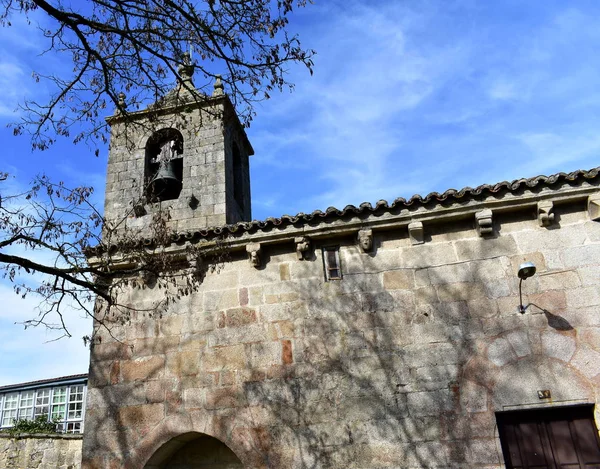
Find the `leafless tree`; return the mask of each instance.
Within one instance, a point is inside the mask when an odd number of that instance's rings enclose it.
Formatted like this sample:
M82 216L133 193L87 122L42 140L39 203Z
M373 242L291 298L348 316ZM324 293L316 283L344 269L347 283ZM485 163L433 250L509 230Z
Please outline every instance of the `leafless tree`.
M105 116L115 108L122 113L138 109L155 101L173 87L173 76L181 81L178 69L185 65L184 52L190 52L196 68L195 87L208 92L217 75L222 75L228 94L247 125L254 115L253 105L256 101L268 98L272 90L281 90L293 86L286 78L287 64L302 63L312 72L314 51L304 49L296 36L289 36L286 30L289 15L293 8L304 6L307 0L90 0L86 2L63 2L56 0L0 0L2 25L9 27L15 15L24 15L31 20L40 13L46 14L50 21L41 29L47 41L46 53L69 54L74 67L69 70L59 70L53 75L33 74L36 79L45 80L54 86L54 93L47 102L27 102L23 104L23 118L13 126L15 134L30 132L34 149L46 149L60 136L71 137L75 143L83 140L106 141ZM127 110L118 95L123 92L127 94Z
M220 75L227 92L246 125L252 120L254 102L268 98L272 90L282 90L293 86L286 78L287 64L302 63L312 72L314 51L303 49L297 37L287 33L288 18L293 8L305 6L307 0L90 0L86 2L62 2L58 0L0 0L0 22L7 29L16 16L25 16L33 28L41 15L47 17L40 29L48 44L44 53L69 54L73 67L59 70L51 75L34 74L35 78L51 84L54 91L45 102L25 101L22 105L21 120L13 124L14 134L30 133L33 149L45 150L60 137L72 138L73 142L106 142L108 134L105 119L115 109L126 121L128 114L157 102L177 85L179 89L190 87L190 65L196 69L193 86L200 92L187 93L196 100L211 94L215 78ZM0 174L0 269L19 295L40 294L43 303L38 317L25 321L25 325L44 325L70 335L63 314L67 306L81 308L109 329L111 320L126 321L132 313L157 314L172 301L192 290L199 278L197 269L191 275L163 250L171 234L164 219L168 214L158 214L152 222L153 234L151 244L141 244L136 232L113 237L113 230L90 202L92 188L69 189L44 177L38 178L30 188L19 193L8 191L7 174ZM171 285L163 302L147 311L117 301L119 289L125 285L143 288L152 282ZM116 270L112 250L118 249L119 265ZM96 262L87 263L91 252ZM127 93L127 106L122 94Z
M216 269L221 261L215 253L220 249L213 249L209 262L202 262L202 246L188 246L184 259L172 255L164 247L169 245L172 233L167 226L165 213L157 212L151 224L151 235L141 239L138 233L120 229L117 225L108 223L90 201L94 189L86 187L68 189L62 183L54 184L46 177L38 177L32 187L21 193L2 197L0 204L0 275L13 284L15 292L23 297L35 294L40 300L38 317L23 320L25 327L41 325L58 331L57 337L70 336L68 323L63 313L75 307L95 319L102 329L110 333L113 323L127 323L133 314L159 315L174 301L193 292L202 281L203 269ZM122 288L163 288L164 298L145 309L127 302ZM6 184L9 175L0 173L0 184ZM195 259L190 268L188 259Z

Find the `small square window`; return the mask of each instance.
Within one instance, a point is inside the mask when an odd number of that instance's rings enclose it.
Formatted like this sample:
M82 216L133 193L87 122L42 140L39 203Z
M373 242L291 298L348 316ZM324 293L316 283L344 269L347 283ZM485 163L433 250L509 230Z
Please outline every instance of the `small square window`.
M327 281L332 280L340 280L342 276L341 266L339 256L339 247L326 247L322 249L323 254L323 258L325 274L325 278Z

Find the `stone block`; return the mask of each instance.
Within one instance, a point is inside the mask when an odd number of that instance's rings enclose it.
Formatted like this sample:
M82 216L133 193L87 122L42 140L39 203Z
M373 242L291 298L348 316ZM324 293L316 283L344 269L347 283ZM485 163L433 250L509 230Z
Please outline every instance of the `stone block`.
M413 291L416 305L430 304L437 303L439 300L438 296L438 292L436 288L432 286L427 286L425 287L417 288Z
M166 372L167 376L179 377L189 375L197 375L199 371L200 353L197 351L187 351L167 355L166 366Z
M285 263L283 263L279 265L280 280L282 281L286 281L290 280L290 269L289 264Z
M415 269L414 271L415 285L417 288L425 286L431 285L431 280L429 277L429 270L425 268L421 269Z
M240 284L238 279L239 275L237 270L225 271L222 269L216 269L213 271L208 271L202 282L202 288L204 291L219 290L223 289L224 287L231 288L237 287Z
M499 459L501 456L499 445L496 439L485 439L477 438L466 442L468 448L467 451L467 461L470 463L479 465L483 464L487 464L493 467L498 467Z
M120 407L117 412L117 420L120 426L126 428L137 428L139 432L140 428L156 425L164 418L164 408L163 404L144 404L146 405Z
M413 324L413 338L415 343L453 342L459 341L463 339L463 332L459 326L451 326L441 321L436 322L430 322L422 324Z
M419 364L423 366L434 365L451 365L459 363L459 346L447 343L433 343L433 344L409 346L405 348L407 363Z
M306 304L302 301L296 301L283 304L263 305L259 307L260 319L265 322L273 322L286 320L291 321L306 317L308 314L308 309Z
M413 288L415 284L414 278L414 274L412 270L397 270L395 271L387 271L383 273L383 285L386 290L408 290Z
M523 302L525 305L529 304L534 305L539 309L546 310L552 312L564 311L567 306L567 298L563 290L553 290L533 295L528 295L528 300ZM583 299L579 299L575 302L578 302ZM568 290L566 295L569 295Z
M517 252L517 244L512 236L498 236L500 237L488 239L478 238L456 241L454 244L459 261L469 261L477 259L485 259L494 258L502 256L510 256Z
M541 274L538 278L540 290L544 291L551 290L558 290L573 289L579 287L581 284L579 277L576 272L572 271L552 272L552 271L545 274Z
M538 275L546 271L547 268L545 255L541 252L530 252L526 254L520 254L514 255L510 257L510 270L507 275L512 275L516 276L520 265L526 262L531 262L535 264L537 273Z
M596 267L586 267L578 269L579 278L581 279L581 286L589 286L600 285L600 270ZM600 226L600 224L597 225Z
M600 305L600 290L595 285L590 287L585 287L567 290L566 295L566 302L569 308L579 308Z
M566 362L570 361L576 349L576 344L574 339L568 335L548 331L542 334L542 349L544 354L549 357L558 359Z
M350 397L344 399L337 405L337 413L338 419L342 419L346 422L350 423L355 422L362 422L372 420L379 420L388 418L394 415L405 415L406 409L407 411L405 402L401 396L387 395L379 395L374 393L369 396L363 396L358 398Z
M438 244L430 244L416 245L409 248L402 249L400 253L400 262L402 266L409 268L419 268L430 267L433 265L440 265L449 264L458 260L454 247L451 243L440 243Z
M517 357L521 358L531 354L532 353L530 345L529 338L528 334L524 331L514 331L506 335L506 338L512 347Z
M437 366L424 366L415 368L411 371L416 381L441 382L449 382L454 381L458 378L459 372L459 367L456 365L441 365Z
M376 273L383 271L391 271L399 268L401 263L398 250L386 250L380 249L375 253L362 253L357 250L341 249L341 263L344 275L351 274Z
M162 356L151 356L147 357L143 357L132 360L126 360L122 361L120 367L122 380L126 382L135 381L141 381L161 378L164 372L165 358Z
M211 331L215 329L215 321L216 313L212 312L204 312L199 308L192 314L184 315L181 331L184 336L207 332Z
M247 345L248 366L252 368L265 368L272 365L277 365L282 363L282 343L278 341L256 343Z
M498 303L495 299L485 298L479 298L467 302L468 309L471 317L477 317L490 318L498 315L499 311Z
M488 359L496 366L502 366L516 359L517 358L508 340L504 338L498 338L491 343L488 348L487 355Z
M600 259L600 244L591 244L589 245L580 246L564 249L562 251L562 258L565 268L577 268L590 265L596 265L599 263L598 259Z
M292 363L293 363L293 356L292 341L290 340L285 340L281 341L281 360L284 365L288 365Z
M242 388L234 386L228 386L230 387L216 388L218 389L207 390L205 400L206 398L206 409L218 409L237 408L245 406L247 404L244 392Z
M204 408L205 404L206 389L202 388L186 388L183 393L184 407L187 408Z
M469 413L484 412L487 410L487 389L484 387L470 381L463 381L460 386L460 399L462 410Z
M182 332L182 326L184 319L180 316L171 316L159 320L159 326L160 332L162 336L180 336Z
M470 263L460 263L458 264L453 264L436 267L428 268L429 277L431 284L437 285L461 282L473 282L474 279Z
M453 411L455 407L453 395L450 390L437 390L435 391L412 392L407 394L407 398L408 414L412 417L431 415L438 415L441 413Z
M242 327L257 322L257 315L255 309L244 307L233 308L221 313L218 322L218 327Z
M245 348L243 344L215 347L207 350L201 358L201 369L205 371L220 371L225 369L230 370L236 370L245 368L247 363Z
M487 298L499 298L504 297L511 294L511 285L510 281L504 278L500 278L493 281L488 281L483 284L486 294Z
M583 373L586 377L591 379L594 378L600 374L600 352L584 345L580 345L574 355L571 361L571 365Z
M447 302L466 301L484 298L487 296L486 291L483 284L479 283L454 283L450 284L442 284L437 286L437 291L440 302Z
M581 226L565 226L558 230L535 230L512 233L518 245L519 251L512 252L532 253L532 252L560 250L576 246L580 246L584 244L586 240L586 233Z
M242 327L217 329L206 336L207 338L209 347L228 346L228 345L261 342L269 340L269 331L267 325L260 323L253 323Z
M227 309L239 306L238 289L227 289L229 290L215 291L209 291L204 293L204 302L203 309L206 311L211 311Z

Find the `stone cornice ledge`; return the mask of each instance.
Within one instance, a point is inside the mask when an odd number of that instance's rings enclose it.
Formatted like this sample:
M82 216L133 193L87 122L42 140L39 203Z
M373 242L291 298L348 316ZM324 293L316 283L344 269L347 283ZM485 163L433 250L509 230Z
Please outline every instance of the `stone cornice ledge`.
M413 208L402 208L399 213L393 214L389 212L381 214L372 213L365 216L358 214L349 215L332 220L320 219L265 229L249 230L240 230L239 234L235 232L231 233L224 232L224 238L202 237L197 233L182 233L180 239L160 249L160 253L166 253L185 260L187 245L192 244L206 254L225 250L230 251L245 251L247 243L260 243L262 248L272 245L290 244L290 249L294 249L294 239L300 236L304 236L316 241L356 235L359 229L369 228L376 232L408 229L409 223L420 222L426 227L431 224L443 224L466 219L485 209L491 210L495 214L503 214L537 208L538 202L547 201L557 205L565 205L585 201L591 195L600 193L598 186L584 182L579 187L565 186L557 189L545 188L535 193L530 192L522 194L509 193L503 194L501 198L488 197L483 200L470 200L445 206L439 203L432 207L420 206ZM132 262L124 262L119 265L118 256L112 254L111 259L116 269L130 267ZM99 265L99 258L91 256L88 261L92 265Z

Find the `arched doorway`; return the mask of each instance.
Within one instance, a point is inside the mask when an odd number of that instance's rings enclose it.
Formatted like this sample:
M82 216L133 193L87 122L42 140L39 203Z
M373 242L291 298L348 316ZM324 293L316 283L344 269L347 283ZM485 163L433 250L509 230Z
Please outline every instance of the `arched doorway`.
M143 469L243 469L242 463L232 450L223 443L217 439L208 435L197 433L188 433L172 439L160 448L156 452L145 465Z

